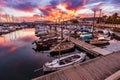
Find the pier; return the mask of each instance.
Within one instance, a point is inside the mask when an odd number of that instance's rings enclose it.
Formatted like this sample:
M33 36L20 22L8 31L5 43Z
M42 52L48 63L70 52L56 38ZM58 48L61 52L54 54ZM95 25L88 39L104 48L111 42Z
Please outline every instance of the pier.
M34 79L32 80L104 80L104 79L108 80L110 79L106 79L116 72L120 70L120 60L119 55L120 57L120 51L117 52L114 52L114 53L103 56L98 57L85 62L73 65L70 66L63 69L59 71L54 72L47 75L42 76ZM117 79L120 79L120 74L118 74ZM113 78L112 80L114 80Z
M81 40L80 40L70 37L70 41L71 41L77 45L79 47L87 52L88 52L95 56L102 55L107 55L111 53L111 52L100 48L87 43Z
M0 0L0 80L120 80L120 0Z

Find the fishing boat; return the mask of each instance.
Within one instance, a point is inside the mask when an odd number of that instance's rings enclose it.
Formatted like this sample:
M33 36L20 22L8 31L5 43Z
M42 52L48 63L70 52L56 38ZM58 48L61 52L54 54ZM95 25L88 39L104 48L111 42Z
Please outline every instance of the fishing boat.
M72 54L67 56L61 57L50 62L46 62L43 66L43 71L45 72L49 72L58 70L63 68L67 66L69 66L76 63L82 62L85 58L86 54L81 52L82 53L78 53Z
M58 45L54 47L49 48L51 49L50 54L51 56L56 55L58 55L60 50L61 53L64 53L74 51L74 46L76 45L71 42L67 41L66 41L64 42L63 42Z

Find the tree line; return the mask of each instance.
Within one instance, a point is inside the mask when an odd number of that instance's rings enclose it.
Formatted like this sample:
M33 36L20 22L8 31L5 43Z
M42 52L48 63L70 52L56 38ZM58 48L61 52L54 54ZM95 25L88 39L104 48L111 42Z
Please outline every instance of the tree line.
M120 24L120 15L119 17L118 13L115 13L111 16L106 16L106 15L102 17L102 22L106 23L107 24Z

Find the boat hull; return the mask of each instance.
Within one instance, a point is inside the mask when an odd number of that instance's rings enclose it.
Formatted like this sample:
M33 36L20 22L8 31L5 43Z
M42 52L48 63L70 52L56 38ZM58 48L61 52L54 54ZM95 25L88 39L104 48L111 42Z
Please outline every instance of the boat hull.
M46 64L43 66L43 71L45 72L49 72L59 70L65 67L75 64L82 62L85 58L86 54L84 53L75 53L77 54L73 54L60 58L61 59L56 59L51 62L44 63ZM76 59L75 57L76 55ZM62 61L62 62L61 63L61 61ZM64 63L63 64L63 62L64 62Z
M59 51L54 51L50 52L50 55L53 56L61 54L69 53L70 52L74 52L75 50L73 46L72 48L71 48L64 50L60 51L60 54Z
M34 45L34 42L36 46L39 51L50 50L50 46L51 47L54 45L59 43L60 42L58 38L57 40L56 36L55 38L46 40L45 41L41 41L37 40L33 42Z

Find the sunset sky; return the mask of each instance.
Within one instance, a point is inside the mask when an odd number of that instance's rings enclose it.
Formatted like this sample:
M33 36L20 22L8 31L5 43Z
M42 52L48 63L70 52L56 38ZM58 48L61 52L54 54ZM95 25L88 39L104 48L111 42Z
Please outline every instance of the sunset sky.
M12 17L22 20L27 21L31 21L48 20L55 21L60 18L62 18L66 20L69 19L73 18L75 16L85 17L89 17L93 16L93 10L96 10L97 12L97 17L99 14L99 10L102 9L102 15L111 15L116 12L119 13L120 13L120 0L0 0L0 18L2 21L6 21L6 17L7 19L9 14L9 18L13 18Z

